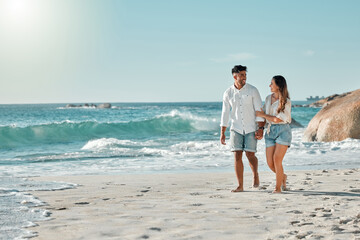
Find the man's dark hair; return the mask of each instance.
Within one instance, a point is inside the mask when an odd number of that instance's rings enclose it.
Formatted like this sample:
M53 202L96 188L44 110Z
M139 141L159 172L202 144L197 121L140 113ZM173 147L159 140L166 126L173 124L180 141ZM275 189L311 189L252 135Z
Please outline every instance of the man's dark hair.
M239 73L241 71L247 71L247 67L245 66L239 65L235 65L237 66L234 66L232 70L232 74L237 73Z

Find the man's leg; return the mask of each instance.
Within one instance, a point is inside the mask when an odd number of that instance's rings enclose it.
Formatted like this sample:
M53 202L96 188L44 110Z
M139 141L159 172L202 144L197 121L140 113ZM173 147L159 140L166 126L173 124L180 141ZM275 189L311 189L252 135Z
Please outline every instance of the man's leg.
M257 157L256 157L254 152L246 152L246 155L249 161L249 164L252 170L253 174L253 187L258 187L259 185L258 165L258 161Z
M242 192L243 190L243 175L244 169L242 159L242 155L243 151L236 151L234 152L235 166L235 171L238 182L238 187L235 189L231 191L233 192Z

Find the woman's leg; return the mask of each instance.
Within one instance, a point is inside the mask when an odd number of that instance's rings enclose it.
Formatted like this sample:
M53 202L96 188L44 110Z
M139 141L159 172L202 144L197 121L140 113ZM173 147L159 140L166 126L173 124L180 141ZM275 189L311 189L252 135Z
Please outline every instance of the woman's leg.
M266 150L266 155L267 163L270 169L275 173L276 173L275 169L273 155L274 157L275 146L270 146L272 147L267 147Z
M283 159L288 148L288 146L286 145L276 144L274 154L273 156L275 169L276 173L276 186L274 192L275 193L280 193L281 191L281 187L283 183L283 180L287 180L284 177L284 175L282 163Z

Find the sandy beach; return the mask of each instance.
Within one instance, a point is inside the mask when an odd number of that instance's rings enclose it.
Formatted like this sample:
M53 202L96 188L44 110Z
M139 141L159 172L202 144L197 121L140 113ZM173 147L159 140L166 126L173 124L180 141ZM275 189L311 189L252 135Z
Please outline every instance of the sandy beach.
M245 191L241 193L230 193L236 185L235 173L204 173L129 175L34 177L34 181L61 181L78 184L78 188L59 191L37 191L32 194L48 204L40 208L52 211L51 220L38 222L38 226L28 229L38 233L37 239L360 239L360 169L341 170L288 171L288 186L291 190L278 194L273 194L275 175L270 172L260 172L261 187L251 188L252 177L250 173L245 173Z

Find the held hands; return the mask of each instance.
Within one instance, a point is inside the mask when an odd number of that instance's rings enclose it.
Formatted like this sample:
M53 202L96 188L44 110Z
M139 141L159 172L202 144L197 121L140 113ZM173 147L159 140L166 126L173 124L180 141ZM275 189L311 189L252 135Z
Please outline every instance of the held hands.
M261 140L263 137L263 129L258 129L255 133L255 137L256 139Z

